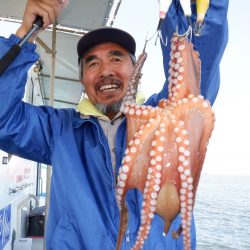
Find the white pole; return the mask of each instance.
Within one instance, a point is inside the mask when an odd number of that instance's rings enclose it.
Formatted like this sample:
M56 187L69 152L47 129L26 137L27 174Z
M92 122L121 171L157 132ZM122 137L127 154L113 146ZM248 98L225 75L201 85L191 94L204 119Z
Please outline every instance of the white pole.
M51 64L51 69L50 88L50 106L54 107L54 90L55 74L56 54L56 23L53 24L52 37L52 45ZM45 204L46 208L45 213L45 229L46 229L47 224L49 210L50 200L50 196L51 176L52 170L51 166L48 165L47 167L46 192L46 199ZM46 250L46 234L45 234L44 243L44 245L43 249ZM45 232L46 233L46 230L45 230Z

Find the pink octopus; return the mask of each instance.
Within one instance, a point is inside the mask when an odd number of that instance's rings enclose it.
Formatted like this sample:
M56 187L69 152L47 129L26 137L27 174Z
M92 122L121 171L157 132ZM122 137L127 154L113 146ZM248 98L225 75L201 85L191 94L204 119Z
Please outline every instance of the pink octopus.
M177 234L183 233L185 250L191 249L190 232L195 196L207 148L208 141L211 135L214 124L214 116L209 102L200 95L200 60L197 52L193 51L193 44L187 41L186 37L174 34L171 41L171 55L169 74L169 98L161 100L158 107L133 104L135 89L134 85L146 57L145 53L140 57L137 64L124 100L123 110L127 118L127 147L118 175L116 194L118 205L121 211L121 224L116 249L120 249L121 241L126 228L128 214L125 202L125 196L128 189L137 188L143 193L143 200L141 212L141 223L133 250L142 249L150 230L152 220L156 212L165 222L164 233L168 232L172 221L180 212L181 218L181 224Z

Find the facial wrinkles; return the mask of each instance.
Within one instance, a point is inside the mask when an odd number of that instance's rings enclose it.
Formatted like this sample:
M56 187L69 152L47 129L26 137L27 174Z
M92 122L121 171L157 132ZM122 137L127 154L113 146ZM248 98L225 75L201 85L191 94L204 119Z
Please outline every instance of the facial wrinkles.
M112 60L112 58L116 58L122 60L125 56L126 55L122 52L118 50L112 50L108 52L107 56L106 56L108 60ZM94 54L92 56L92 54L88 56L87 56L84 61L85 66L86 64L87 69L88 67L93 61L98 60L96 61L101 61L101 58L97 57L99 56Z
M111 43L104 43L94 48L86 54L83 58L83 77L82 82L85 85L86 93L94 105L98 104L110 105L114 103L119 102L123 97L126 92L126 87L128 83L133 69L133 65L130 58L129 53L119 46L119 45Z
M101 77L96 84L95 89L98 96L98 91L108 92L114 90L119 89L122 85L122 81L115 76L113 70L109 71L109 69L105 74L101 75ZM107 57L107 63L117 65L121 63L123 59L122 59L125 55L120 51L116 50L112 50L108 52ZM88 61L91 65L91 61L96 60L98 60L98 57L94 55L93 55L89 57L85 60ZM113 60L114 58L114 62ZM117 59L117 63L116 61Z
M111 72L107 71L107 76L103 75L102 75L100 80L97 81L95 88L96 94L98 94L98 91L102 91L106 92L120 88L122 84L121 80L114 77L112 71ZM106 56L107 60L106 64L107 63L116 65L120 64L125 56L121 51L117 50L110 50ZM85 64L87 68L92 66L92 63L96 63L94 62L97 61L97 65L95 65L91 68L89 69L95 71L99 67L98 64L103 60L97 56L99 55L91 54L85 58Z

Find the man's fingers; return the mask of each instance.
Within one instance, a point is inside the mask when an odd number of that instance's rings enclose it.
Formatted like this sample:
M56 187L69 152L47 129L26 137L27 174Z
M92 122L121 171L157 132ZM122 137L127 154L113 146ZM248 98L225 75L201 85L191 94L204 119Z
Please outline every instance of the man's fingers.
M26 6L24 14L23 19L22 25L20 27L17 31L17 36L22 37L25 35L32 26L33 23L37 17L38 16L42 17L43 21L43 25L42 29L46 28L51 24L55 22L60 11L60 5L58 1L56 0L28 0ZM29 39L32 40L34 39Z
M36 9L37 7L36 14L42 17L43 19L43 28L45 28L49 26L51 24L55 22L59 13L59 5L57 1L53 2L55 1L49 2L44 2L42 1L38 3Z

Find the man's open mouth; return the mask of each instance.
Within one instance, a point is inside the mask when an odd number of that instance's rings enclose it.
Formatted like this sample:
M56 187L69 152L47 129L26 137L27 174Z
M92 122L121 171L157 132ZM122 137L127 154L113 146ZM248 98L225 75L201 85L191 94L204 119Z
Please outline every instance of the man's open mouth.
M121 82L119 80L111 78L107 78L101 81L97 84L97 90L100 91L104 92L113 91L119 89L121 85Z
M98 88L99 91L110 91L115 90L119 88L119 85L115 84L109 84L107 85L103 85Z

